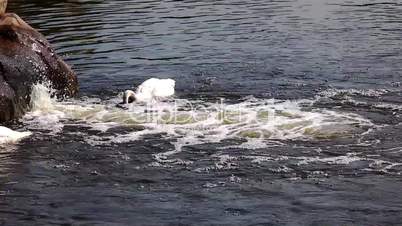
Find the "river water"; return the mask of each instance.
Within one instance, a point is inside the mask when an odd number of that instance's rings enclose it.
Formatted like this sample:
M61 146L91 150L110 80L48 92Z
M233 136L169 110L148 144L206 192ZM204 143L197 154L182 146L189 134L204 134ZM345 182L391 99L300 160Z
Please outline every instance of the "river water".
M402 225L402 87L402 4L397 1L297 0L292 1L242 0L201 1L67 0L12 0L8 10L17 13L46 36L58 52L77 72L81 88L79 97L61 102L51 98L45 85L36 85L33 90L32 111L17 123L8 126L16 130L31 131L33 135L19 143L0 146L0 224L5 225L334 225ZM149 105L119 106L121 92L134 86L151 77L176 79L176 92L174 99Z

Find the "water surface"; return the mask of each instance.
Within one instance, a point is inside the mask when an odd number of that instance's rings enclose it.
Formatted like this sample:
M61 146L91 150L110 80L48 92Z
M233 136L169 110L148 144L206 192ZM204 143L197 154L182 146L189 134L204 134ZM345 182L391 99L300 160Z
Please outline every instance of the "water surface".
M35 108L20 122L9 126L16 129L33 131L34 135L18 144L0 147L0 223L10 225L269 225L398 225L402 220L401 174L402 136L401 45L402 5L396 1L380 1L376 2L339 0L331 1L306 0L292 1L187 1L15 0L10 3L10 8L43 33L78 74L81 89L79 98L61 102L50 99L42 86L36 87ZM177 81L177 94L174 100L153 106L133 106L126 109L116 108L119 93L151 77L172 78ZM166 116L148 118L152 112L163 112L167 109L174 109L184 121L172 121ZM186 116L196 114L197 120ZM239 120L238 115L247 116Z

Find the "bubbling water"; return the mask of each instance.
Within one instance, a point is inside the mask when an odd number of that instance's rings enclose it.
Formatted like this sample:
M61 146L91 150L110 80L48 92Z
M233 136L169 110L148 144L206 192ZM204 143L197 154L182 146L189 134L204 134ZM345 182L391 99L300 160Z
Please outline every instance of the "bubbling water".
M342 137L348 137L363 133L372 125L370 121L355 114L317 108L313 108L314 100L300 100L296 101L267 99L259 99L252 97L248 97L233 104L228 104L223 100L215 102L196 100L179 99L143 105L139 104L131 104L125 109L116 106L121 101L118 97L105 101L97 99L85 99L60 102L51 98L49 90L45 85L40 84L33 86L32 101L32 111L27 114L24 121L29 127L41 130L51 130L57 133L61 132L65 123L72 124L90 126L92 130L97 130L105 132L114 127L137 127L134 132L104 136L87 136L86 141L93 145L101 145L113 143L122 143L137 140L148 134L160 134L165 137L177 140L174 144L176 151L180 151L183 146L206 143L219 143L226 139L246 140L244 147L261 148L275 140L335 139Z

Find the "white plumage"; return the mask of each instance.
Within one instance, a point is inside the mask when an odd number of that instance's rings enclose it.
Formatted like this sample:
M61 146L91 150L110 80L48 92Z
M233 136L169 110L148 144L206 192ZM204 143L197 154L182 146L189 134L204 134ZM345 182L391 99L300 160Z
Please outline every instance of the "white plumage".
M6 127L0 126L0 144L4 144L15 143L26 137L30 136L33 133L29 132L20 132L14 131Z
M138 102L150 102L156 100L163 99L175 95L175 81L172 79L164 79L152 78L145 81L140 85L137 88L135 92L128 90L124 93L123 102L126 103L130 103L135 101Z

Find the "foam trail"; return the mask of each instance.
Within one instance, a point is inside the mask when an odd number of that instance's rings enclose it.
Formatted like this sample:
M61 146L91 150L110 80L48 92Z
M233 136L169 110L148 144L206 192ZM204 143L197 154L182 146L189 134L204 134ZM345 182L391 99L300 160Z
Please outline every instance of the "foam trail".
M58 102L50 97L50 91L43 85L37 85L33 87L32 100L32 111L26 115L25 122L28 126L40 130L56 130L56 133L61 131L66 122L78 125L89 126L94 130L105 132L109 129L117 126L143 128L133 132L99 137L95 136L86 137L87 142L96 145L104 145L108 143L122 143L138 140L149 134L161 134L166 138L177 139L172 144L177 153L185 146L207 143L219 143L226 139L245 139L246 143L238 147L251 148L264 148L273 140L306 139L331 139L350 136L363 133L373 126L371 122L356 114L340 112L312 107L314 100L285 101L270 99L260 99L249 97L236 104L227 104L222 101L216 103L182 99L178 99L168 102L162 102L150 105L133 104L126 109L117 108L116 104L120 102L120 98L103 101L96 99L75 100L68 102ZM170 151L164 155L171 155Z

